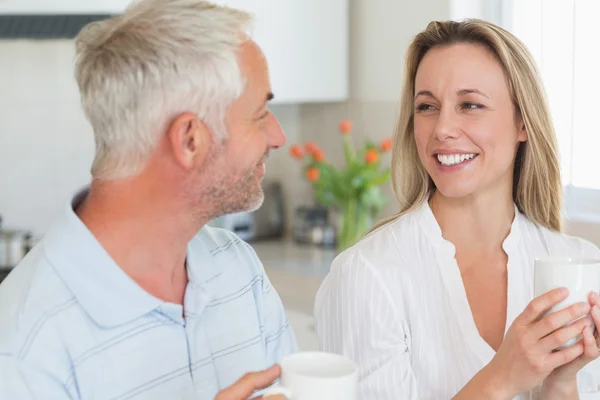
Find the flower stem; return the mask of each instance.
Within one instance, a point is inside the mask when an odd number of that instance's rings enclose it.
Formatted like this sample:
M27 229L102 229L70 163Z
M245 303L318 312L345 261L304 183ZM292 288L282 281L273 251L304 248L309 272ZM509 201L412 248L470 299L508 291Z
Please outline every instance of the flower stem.
M356 153L352 142L349 136L344 136L343 140L344 144L344 150L347 163L349 166L356 157Z

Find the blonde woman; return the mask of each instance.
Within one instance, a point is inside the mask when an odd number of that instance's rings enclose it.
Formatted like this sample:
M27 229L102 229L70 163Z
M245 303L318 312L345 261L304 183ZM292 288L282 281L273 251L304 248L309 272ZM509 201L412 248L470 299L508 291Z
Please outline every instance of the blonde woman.
M561 187L556 141L542 85L532 59L523 44L507 31L484 21L472 20L461 22L433 22L414 39L407 54L404 89L393 155L394 188L400 205L400 214L385 222L352 248L337 257L316 298L315 309L321 348L353 358L360 366L360 399L529 399L531 394L546 399L598 398L600 381L597 343L588 317L564 328L568 323L592 311L593 321L599 326L597 294L590 294L590 304L582 303L542 319L543 312L566 297L565 291L557 290L533 299L533 262L536 257L557 256L600 258L600 250L589 242L561 234ZM560 344L583 333L583 340L567 350L554 351Z

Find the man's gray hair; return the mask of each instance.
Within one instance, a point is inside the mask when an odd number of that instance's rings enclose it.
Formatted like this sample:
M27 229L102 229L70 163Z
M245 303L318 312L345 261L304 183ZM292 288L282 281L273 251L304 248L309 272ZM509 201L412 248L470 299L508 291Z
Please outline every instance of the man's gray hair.
M238 62L238 51L250 32L252 17L245 12L224 7L200 0L141 0L128 8L123 15L90 24L83 29L76 39L77 58L76 65L76 79L80 90L83 109L94 130L96 146L96 154L91 173L97 179L117 179L133 176L141 170L164 132L176 116L184 112L195 112L213 132L217 138L224 139L227 134L225 126L225 111L242 93L246 84Z

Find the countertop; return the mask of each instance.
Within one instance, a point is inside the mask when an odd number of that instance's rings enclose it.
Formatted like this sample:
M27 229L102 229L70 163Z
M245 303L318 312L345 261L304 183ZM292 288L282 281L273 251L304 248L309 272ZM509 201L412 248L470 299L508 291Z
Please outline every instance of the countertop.
M260 241L251 243L263 265L269 278L282 300L286 309L293 309L311 315L313 314L314 299L321 283L329 271L331 264L337 253L334 249L327 249L315 246L298 244L289 239L284 240Z

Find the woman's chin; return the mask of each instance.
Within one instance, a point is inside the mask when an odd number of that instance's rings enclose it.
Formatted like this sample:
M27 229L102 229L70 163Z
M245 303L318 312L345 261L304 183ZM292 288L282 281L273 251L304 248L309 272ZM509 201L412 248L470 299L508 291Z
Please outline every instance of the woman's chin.
M475 190L471 186L463 185L443 185L445 184L439 185L436 184L436 191L443 197L451 199L458 199L465 198L469 197L475 193Z

